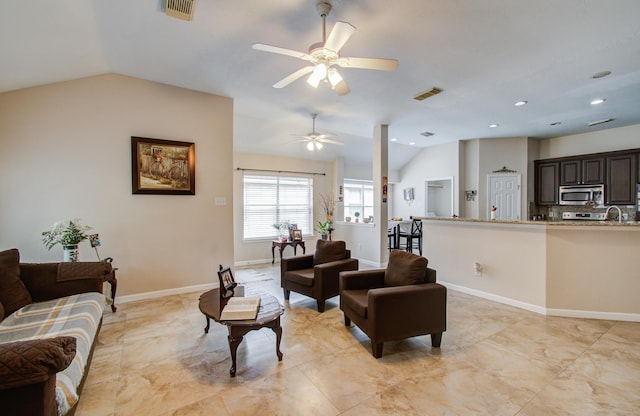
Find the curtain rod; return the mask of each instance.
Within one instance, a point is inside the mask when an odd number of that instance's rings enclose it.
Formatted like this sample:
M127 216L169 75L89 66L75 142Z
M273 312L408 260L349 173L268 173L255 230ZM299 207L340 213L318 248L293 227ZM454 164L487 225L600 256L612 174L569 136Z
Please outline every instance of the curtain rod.
M326 176L326 174L325 173L317 172L309 172L295 171L281 170L263 169L259 169L241 168L239 167L235 170L242 171L264 172L290 173L297 174L304 174L319 175Z

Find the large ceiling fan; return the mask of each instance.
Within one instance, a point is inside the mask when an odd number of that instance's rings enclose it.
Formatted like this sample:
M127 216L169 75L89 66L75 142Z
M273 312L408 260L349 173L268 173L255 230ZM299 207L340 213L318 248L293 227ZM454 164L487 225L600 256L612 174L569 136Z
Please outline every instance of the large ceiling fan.
M340 57L339 53L341 49L355 31L355 27L348 23L339 21L334 26L328 37L326 35L326 17L332 9L331 3L322 1L317 4L316 8L322 19L322 42L310 45L308 53L301 52L269 45L258 43L251 45L254 49L298 58L310 62L310 64L289 75L272 86L276 88L282 88L310 73L307 82L316 89L321 81L329 82L334 90L340 95L346 95L351 91L335 66L346 68L356 68L392 71L398 67L398 61L394 59L374 58Z
M330 144L341 145L344 143L334 140L328 138L334 136L333 134L321 134L315 131L315 122L317 115L316 113L312 113L313 127L312 131L306 135L301 136L302 138L299 142L307 142L306 146L309 151L313 151L315 149L319 150L322 149L324 143Z

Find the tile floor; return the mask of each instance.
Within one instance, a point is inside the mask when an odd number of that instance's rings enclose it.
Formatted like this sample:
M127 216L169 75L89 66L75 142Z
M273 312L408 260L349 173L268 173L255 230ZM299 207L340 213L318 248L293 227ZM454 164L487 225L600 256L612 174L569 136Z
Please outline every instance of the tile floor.
M382 359L372 358L369 339L356 327L345 328L337 297L328 302L326 313L318 314L314 300L292 293L290 302L284 303L279 283L279 264L234 270L237 280L276 295L285 306L282 343L283 361L277 362L274 333L268 329L248 333L238 350L238 370L236 378L229 378L230 361L226 327L213 322L209 334L202 333L206 321L198 309L199 292L121 304L114 315L107 309L91 368L77 410L76 416L125 415L412 415L640 415L640 323L548 317L449 290L448 303L448 329L443 336L441 349L431 348L429 335L385 344Z

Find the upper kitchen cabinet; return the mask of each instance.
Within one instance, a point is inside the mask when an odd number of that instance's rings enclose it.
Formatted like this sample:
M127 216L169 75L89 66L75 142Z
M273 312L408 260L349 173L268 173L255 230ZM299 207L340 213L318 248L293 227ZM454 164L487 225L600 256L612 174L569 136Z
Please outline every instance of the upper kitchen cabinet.
M610 205L636 205L636 181L638 178L638 153L628 153L612 156L606 156L606 171L605 204Z
M559 196L559 162L535 161L535 196L537 205L557 205Z
M583 185L603 184L605 181L605 157L596 157L594 158L585 158L564 160L560 162L560 185Z

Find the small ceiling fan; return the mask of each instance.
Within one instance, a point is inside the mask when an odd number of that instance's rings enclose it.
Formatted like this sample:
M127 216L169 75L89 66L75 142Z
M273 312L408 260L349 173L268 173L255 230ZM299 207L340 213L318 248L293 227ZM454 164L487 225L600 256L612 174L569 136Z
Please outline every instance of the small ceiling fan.
M316 113L312 113L311 115L313 122L313 127L312 132L308 133L307 135L303 135L301 140L298 140L298 142L307 142L306 146L309 151L313 151L315 149L319 150L323 148L323 143L339 145L343 145L344 143L334 140L328 138L334 136L333 134L322 134L315 131L315 122L317 115Z
M326 17L332 9L331 3L321 1L315 6L322 19L322 42L312 44L307 53L259 43L253 44L252 47L257 50L295 57L307 61L311 64L300 69L289 75L272 86L276 88L282 88L307 74L311 74L306 81L316 89L320 81L329 82L334 90L340 95L346 95L351 91L335 66L346 68L355 68L392 71L398 67L398 61L394 59L374 58L340 57L339 53L341 49L355 31L355 27L348 23L339 21L334 26L328 37L326 35Z

